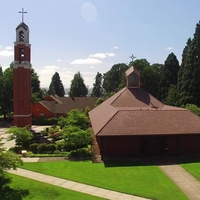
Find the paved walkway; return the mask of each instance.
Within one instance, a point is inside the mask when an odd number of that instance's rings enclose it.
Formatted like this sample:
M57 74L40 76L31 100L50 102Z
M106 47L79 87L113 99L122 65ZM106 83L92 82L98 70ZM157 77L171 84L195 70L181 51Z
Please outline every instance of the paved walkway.
M63 179L35 172L19 168L16 170L9 170L8 172L13 174L25 177L38 181L54 185L67 189L73 190L79 192L95 196L100 197L111 200L146 200L146 198L139 197L126 194L118 192L92 186Z
M2 141L1 142L5 145L3 145L7 151L9 148L16 146L15 145L15 140L8 141L7 138L8 140L9 134L6 134L6 130L7 132L8 128L0 128L0 138L2 138Z
M191 200L200 200L200 181L199 181L194 177L190 174L183 168L179 165L161 165L163 166L159 166L162 171L181 189L181 191L185 193L187 197Z

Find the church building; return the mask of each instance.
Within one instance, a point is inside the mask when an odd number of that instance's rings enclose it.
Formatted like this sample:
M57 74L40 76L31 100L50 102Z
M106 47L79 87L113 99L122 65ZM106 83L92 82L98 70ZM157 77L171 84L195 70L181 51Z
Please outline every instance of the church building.
M13 80L14 104L14 125L20 127L29 126L29 128L32 124L31 107L31 65L30 61L31 53L31 46L29 42L29 27L25 24L23 20L24 11L22 8L22 12L18 12L22 14L22 21L16 28L16 40L14 43L14 59Z
M200 154L200 117L194 114L190 111L186 109L166 105L148 93L140 87L140 73L136 68L130 67L126 72L126 76L127 86L118 92L98 106L92 110L91 110L89 114L92 126L93 132L96 138L97 144L99 148L102 160L113 158L132 158L140 156L159 155L177 155Z

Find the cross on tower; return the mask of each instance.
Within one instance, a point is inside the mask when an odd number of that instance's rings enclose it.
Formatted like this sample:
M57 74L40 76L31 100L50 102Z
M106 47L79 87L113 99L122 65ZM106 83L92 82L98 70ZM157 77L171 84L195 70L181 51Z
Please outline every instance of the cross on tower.
M136 57L132 54L129 58L133 59L132 60L132 63L133 61Z
M24 14L27 14L27 12L24 12L24 8L22 8L22 11L17 12L21 14L22 14L22 24L24 21Z

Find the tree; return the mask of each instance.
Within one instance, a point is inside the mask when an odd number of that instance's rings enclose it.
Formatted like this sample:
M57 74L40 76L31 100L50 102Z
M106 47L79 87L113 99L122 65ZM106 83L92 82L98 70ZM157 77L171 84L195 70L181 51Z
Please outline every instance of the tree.
M84 81L83 77L82 77L80 72L79 72L75 74L73 80L72 79L69 93L70 98L71 97L86 97L88 93L88 90L84 83Z
M2 113L2 106L1 102L3 101L3 93L2 89L0 91L0 116ZM1 87L3 86L3 73L1 65L0 67L0 83Z
M93 89L91 95L91 96L96 97L101 97L103 94L102 79L103 78L101 73L97 72L97 74L95 78L95 83L93 85Z
M20 157L13 153L9 152L5 152L5 150L3 147L2 138L0 138L0 195L1 199L13 199L20 200L24 197L25 197L29 194L28 190L24 190L18 189L17 190L10 188L8 184L11 183L11 178L10 178L5 174L4 170L7 170L13 168L15 170L18 164L22 164L22 159L21 161Z
M143 59L137 59L134 61L129 63L129 66L133 66L137 68L137 69L140 73L141 75L143 71L146 67L150 66L150 64L146 59L142 58Z
M65 147L66 151L70 151L75 150L86 147L92 143L91 132L88 130L84 130L79 127L71 125L66 127L62 130L62 134L65 142Z
M55 94L59 96L60 97L64 97L65 93L64 87L60 78L59 74L56 72L55 73L52 77L52 79L50 84L48 93L51 95L55 95Z
M82 129L86 130L88 127L89 123L89 119L85 112L83 112L77 109L72 109L74 110L71 110L68 114L66 122L66 126L72 125L70 126L76 126Z
M29 146L29 144L32 138L33 138L33 134L29 131L27 127L14 127L16 126L9 128L7 132L8 133L10 134L9 139L10 140L15 139L16 144L21 147L27 149Z
M99 105L104 102L104 99L102 98L98 98L98 99L95 104L95 107Z
M180 68L179 63L174 53L170 53L167 58L162 69L161 68L161 73L160 90L160 99L164 102L166 102L167 94L168 96L169 89L171 85L175 85L177 84L177 80L179 68Z
M193 104L187 104L185 107L185 108L190 110L197 115L200 116L200 107L197 106Z
M141 76L141 87L145 90L151 94L156 97L158 97L160 85L159 83L160 81L160 69L162 65L158 64L154 64L150 66L146 66L142 71Z
M179 75L178 76L178 83L177 87L178 97L178 103L180 106L188 104L194 104L198 106L200 106L200 93L198 92L200 89L200 37L200 22L198 23L197 23L193 39L188 39L186 46L183 52L182 63Z
M31 86L32 100L32 104L33 104L43 99L45 95L43 91L40 87L40 82L39 77L33 68L31 70Z
M11 63L9 68L5 69L5 71L3 73L3 82L1 86L1 99L0 104L1 110L4 116L4 119L6 119L6 115L13 111L13 63Z
M125 72L129 67L129 66L123 63L119 63L121 64L117 64L113 65L111 69L103 75L103 79L104 79L103 83L103 87L105 91L106 95L109 95L109 93L114 93L118 91L124 87L125 87L126 83L125 78Z

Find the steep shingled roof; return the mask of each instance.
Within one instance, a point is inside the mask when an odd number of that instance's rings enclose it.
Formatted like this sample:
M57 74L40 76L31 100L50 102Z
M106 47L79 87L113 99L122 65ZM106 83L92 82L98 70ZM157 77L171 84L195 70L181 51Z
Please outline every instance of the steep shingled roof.
M148 93L140 88L128 88L126 87L108 99L97 107L90 111L89 115L90 117L93 129L95 135L101 136L105 136L134 135L152 135L183 134L192 134L190 133L200 134L200 117L197 116L190 111L186 109L176 107L168 106L164 104Z

